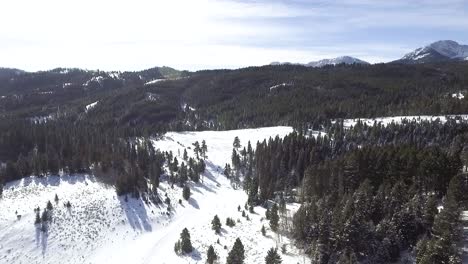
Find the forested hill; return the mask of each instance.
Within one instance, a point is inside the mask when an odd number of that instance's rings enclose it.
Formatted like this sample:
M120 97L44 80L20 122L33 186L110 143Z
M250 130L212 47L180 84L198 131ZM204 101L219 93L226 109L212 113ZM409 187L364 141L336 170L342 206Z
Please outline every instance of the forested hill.
M468 62L451 62L449 63L409 65L402 64L350 65L326 66L319 69L293 65L283 65L243 68L236 70L216 70L193 72L181 72L168 68L156 68L139 72L97 72L74 69L57 69L52 71L33 73L9 70L0 81L0 117L28 118L35 117L56 118L65 117L108 126L123 125L182 130L190 129L254 127L269 125L293 125L331 118L343 118L430 114L439 115L468 113Z

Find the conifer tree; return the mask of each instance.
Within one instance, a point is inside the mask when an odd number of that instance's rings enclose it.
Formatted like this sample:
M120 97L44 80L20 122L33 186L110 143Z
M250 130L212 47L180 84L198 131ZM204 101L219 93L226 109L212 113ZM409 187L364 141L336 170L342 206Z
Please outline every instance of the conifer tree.
M238 136L237 135L234 139L233 146L235 149L239 149L240 147L240 140Z
M207 149L206 141L204 140L202 141L201 150L201 155L204 160L206 160L208 156L207 155L208 150Z
M187 228L184 228L181 234L180 235L180 247L181 251L185 254L191 253L193 250L192 244L191 243L190 234Z
M47 210L52 210L53 209L52 202L51 204L50 199L47 203L47 208L46 206Z
M207 252L207 263L212 264L216 261L218 257L215 251L213 246L211 245L210 245Z
M272 248L267 252L267 256L265 258L265 264L281 264L282 262L281 256L278 254L277 249L278 248Z
M242 264L244 263L245 255L244 257L245 252L244 251L244 247L240 239L238 238L237 238L231 250L228 254L226 263L229 264Z
M270 226L273 231L276 232L278 231L279 223L278 207L276 203L272 206L269 216Z
M183 158L185 161L188 161L188 155L186 147L185 149L184 147Z
M212 225L212 229L218 234L219 234L221 230L221 225L222 227L219 217L216 215L215 215L211 223Z
M190 198L191 193L190 189L188 185L185 185L183 188L183 197L186 201L187 200Z

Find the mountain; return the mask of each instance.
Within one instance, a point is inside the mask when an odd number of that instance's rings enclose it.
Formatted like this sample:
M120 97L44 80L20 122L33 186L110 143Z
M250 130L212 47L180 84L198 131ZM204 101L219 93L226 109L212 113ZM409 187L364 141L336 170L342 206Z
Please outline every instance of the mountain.
M309 67L322 67L327 65L331 65L348 64L346 65L355 64L370 64L367 62L354 57L348 56L341 56L339 57L328 59L323 59L318 61L314 61L304 64L297 63L283 62L273 62L269 64L272 65L301 65Z
M428 45L424 47L421 47L407 54L400 59L394 62L411 64L449 61L468 60L468 45L462 45L454 41L450 40L441 40Z
M0 66L0 79L8 79L21 74L25 72L23 71L18 69L8 68L1 68Z
M348 56L341 56L336 58L328 59L324 59L307 63L306 66L311 67L322 67L326 65L330 65L347 64L370 64L367 62L354 57Z

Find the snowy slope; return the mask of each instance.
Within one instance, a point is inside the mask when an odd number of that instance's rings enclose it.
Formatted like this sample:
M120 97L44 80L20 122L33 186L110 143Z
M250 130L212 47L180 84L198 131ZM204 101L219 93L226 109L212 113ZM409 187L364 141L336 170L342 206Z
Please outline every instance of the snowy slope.
M178 200L182 198L181 189L177 187L171 188L163 179L158 191L163 198L167 194L171 201L172 210L168 215L166 205L156 205L131 198L117 197L114 188L98 182L93 176L50 176L43 179L32 177L7 184L0 203L0 263L205 263L207 247L212 244L220 256L221 263L225 263L226 256L236 238L240 236L246 251L246 263L262 263L268 249L276 245L277 237L269 230L268 221L262 220L264 209L257 207L254 214L248 214L252 221L247 221L237 210L238 205L243 206L247 198L243 191L234 189L221 173L221 167L230 160L233 138L238 135L243 146L250 140L254 148L256 141L279 135L283 136L293 131L289 126L245 130L167 133L163 139L154 142L155 146L162 150L172 150L174 154L183 153L184 147L190 147L192 142L206 140L208 147L207 171L203 176L203 183L190 183L192 194L190 200L179 205ZM35 213L34 208L39 207L44 208L49 199L54 205L52 222L46 235L34 226ZM174 243L179 239L179 235L184 226L189 229L195 251L191 256L179 256L174 253ZM287 238L282 238L282 243L287 244L288 254L283 255L283 263L302 263L303 257ZM215 213L219 216L223 225L222 235L215 235L210 223ZM232 228L225 226L226 216L241 220ZM263 237L259 231L263 224L267 230L267 236ZM297 209L298 205L288 205L291 214ZM72 206L69 210L62 204L69 200ZM60 200L57 205L53 200L56 193ZM15 211L22 216L19 221ZM215 243L219 238L220 244Z

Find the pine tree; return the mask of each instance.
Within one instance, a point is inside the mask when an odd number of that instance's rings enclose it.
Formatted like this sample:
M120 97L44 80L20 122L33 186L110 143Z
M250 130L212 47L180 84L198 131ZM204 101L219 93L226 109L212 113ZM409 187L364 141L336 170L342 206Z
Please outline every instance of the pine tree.
M266 231L264 225L262 225L261 232L264 237L266 235Z
M190 189L188 185L185 185L183 188L183 197L186 201L187 200L190 198L191 193Z
M244 263L245 255L244 257L245 252L244 251L244 247L240 239L238 238L237 238L231 250L228 254L226 263L229 264L242 264Z
M215 215L211 223L212 225L212 229L218 234L219 234L221 230L221 225L222 227L219 217L216 215Z
M282 262L281 256L278 253L276 248L272 248L267 252L267 256L265 258L265 263L268 264L281 264Z
M207 261L209 264L213 264L217 259L218 257L215 251L213 246L211 244L209 248L208 247L207 256Z
M276 232L278 231L279 223L278 207L276 203L272 206L269 216L270 226L273 231Z
M57 205L59 201L59 200L58 196L59 195L55 194L54 200Z
M207 159L207 155L206 153L208 152L206 142L204 139L202 142L201 151L202 157L205 161Z
M200 153L201 155L201 150L200 145L198 141L197 141L191 145L195 146L194 147L194 152L198 160Z
M41 219L39 210L36 210L36 216L34 224L36 224L36 225L41 223Z
M186 148L184 148L183 159L186 161L188 161L188 154Z
M235 149L239 149L240 147L240 140L238 136L237 135L234 139L233 146Z
M187 228L184 228L181 234L180 235L180 247L181 251L185 254L191 253L193 250L192 244L191 243L190 234Z
M47 203L47 208L46 206L47 210L52 210L53 209L52 202L51 204L50 199Z

